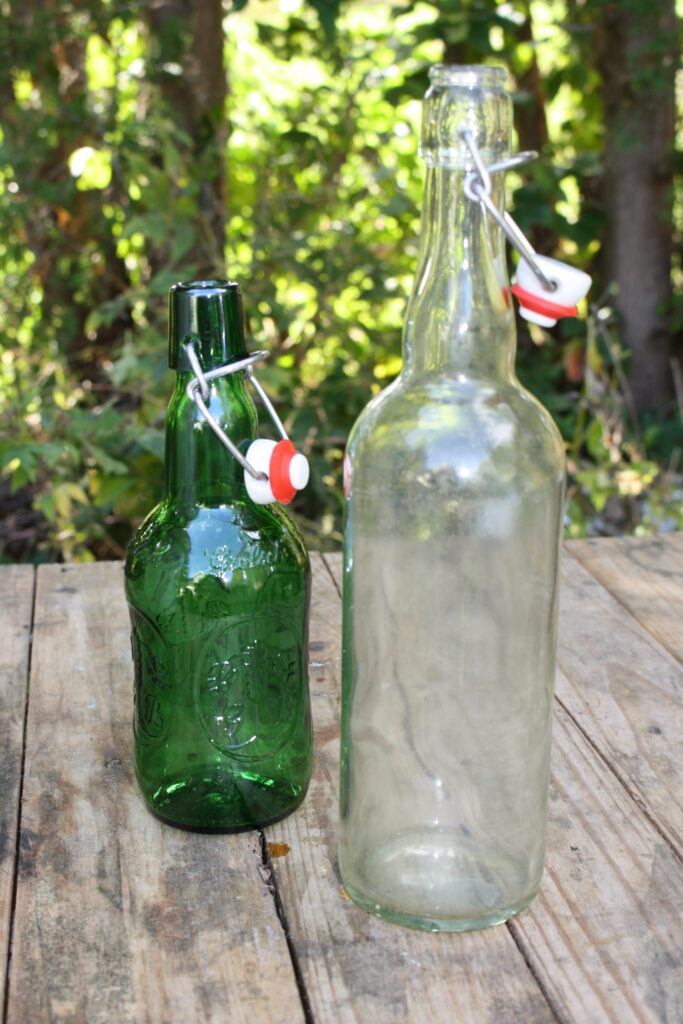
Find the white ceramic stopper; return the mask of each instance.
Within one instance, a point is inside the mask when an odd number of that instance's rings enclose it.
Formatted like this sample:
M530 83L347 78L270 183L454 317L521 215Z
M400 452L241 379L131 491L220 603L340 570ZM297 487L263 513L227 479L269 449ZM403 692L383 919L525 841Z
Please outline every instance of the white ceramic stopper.
M561 261L548 257L536 255L536 261L546 277L557 285L555 290L549 291L544 288L525 259L521 258L517 267L516 276L517 285L526 292L540 300L538 309L528 308L523 297L517 296L520 303L520 315L529 321L545 327L553 326L562 315L573 315L570 311L564 314L543 309L544 301L571 310L587 293L592 280L588 274ZM532 305L532 300L527 300Z
M286 504L290 502L297 491L303 489L308 482L310 473L308 461L303 454L296 452L292 443L284 440L277 442L267 439L261 438L252 442L246 454L247 461L256 470L267 475L265 480L256 480L246 469L244 474L247 491L252 500L258 504L269 504L275 502Z
M258 504L270 504L276 500L272 492L268 476L271 456L277 442L263 438L253 440L247 451L246 459L255 470L266 474L266 479L258 480L253 477L245 470L244 475L247 492L252 500Z

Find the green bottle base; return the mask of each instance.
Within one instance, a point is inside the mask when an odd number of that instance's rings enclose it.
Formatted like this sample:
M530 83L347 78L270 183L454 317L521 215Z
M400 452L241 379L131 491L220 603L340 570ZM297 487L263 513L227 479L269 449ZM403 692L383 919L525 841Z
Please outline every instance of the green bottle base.
M232 773L219 766L208 765L202 770L194 770L183 778L175 778L172 782L153 791L142 789L147 805L154 815L167 824L190 830L232 833L247 831L269 825L286 817L300 805L306 794L307 786L298 787L251 772Z

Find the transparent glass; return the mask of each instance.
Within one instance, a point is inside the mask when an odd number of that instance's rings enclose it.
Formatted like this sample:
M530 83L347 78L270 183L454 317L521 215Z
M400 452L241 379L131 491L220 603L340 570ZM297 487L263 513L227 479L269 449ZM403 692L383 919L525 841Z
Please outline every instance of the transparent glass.
M247 495L241 468L210 429L184 388L192 376L172 336L171 363L180 370L167 415L165 496L141 526L130 545L125 569L135 671L134 746L135 771L149 809L168 822L185 827L234 831L263 825L288 815L303 800L311 774L312 748L307 671L310 570L308 555L296 528L280 506L256 506ZM238 296L229 294L213 305L220 315L216 324L199 300L199 321L193 310L185 320L199 330L223 332L223 339L197 338L204 371L245 354ZM242 372L211 381L208 408L243 451L256 435L257 415ZM184 296L176 296L171 320L184 326ZM216 282L201 282L205 292L222 285Z
M435 68L423 116L422 153L428 166L419 264L406 318L403 370L397 381L373 400L354 426L347 449L348 496L345 523L341 788L339 855L342 880L352 898L366 910L397 923L428 930L459 931L501 923L527 905L537 891L543 869L558 595L558 555L564 487L564 450L552 418L514 377L515 318L508 296L500 231L463 193L464 176L473 166L459 131L470 128L488 163L509 153L510 106L500 68Z

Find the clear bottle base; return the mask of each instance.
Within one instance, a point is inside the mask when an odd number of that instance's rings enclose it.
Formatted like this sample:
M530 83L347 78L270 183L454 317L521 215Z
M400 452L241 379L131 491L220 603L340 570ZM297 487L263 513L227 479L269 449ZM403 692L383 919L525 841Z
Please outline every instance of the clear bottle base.
M457 830L423 829L397 834L366 853L353 873L345 871L342 855L342 876L347 893L363 910L390 922L415 929L438 932L460 932L485 928L503 923L527 907L537 893L538 883L530 884L528 875L515 860L504 856L498 848L475 843Z
M414 929L433 932L463 932L482 929L502 924L526 908L533 900L535 892L512 906L500 909L485 916L460 918L446 918L419 916L403 913L392 908L383 906L368 899L364 895L345 884L345 889L356 904L364 910L393 924Z
M168 824L189 830L219 832L240 832L266 826L286 817L298 807L305 797L307 786L296 787L291 784L249 772L232 773L218 766L208 766L202 771L196 771L182 778L178 778L152 791L140 783L148 807L156 817Z

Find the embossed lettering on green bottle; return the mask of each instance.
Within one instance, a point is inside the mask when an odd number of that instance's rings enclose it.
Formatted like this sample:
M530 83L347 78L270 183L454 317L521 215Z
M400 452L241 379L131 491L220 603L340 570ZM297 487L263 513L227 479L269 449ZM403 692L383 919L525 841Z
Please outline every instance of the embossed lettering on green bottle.
M170 298L170 363L179 373L167 414L165 495L132 540L126 563L126 589L131 615L135 680L134 735L135 769L145 800L155 813L171 823L192 828L239 830L259 826L286 816L301 802L308 786L312 756L307 670L310 565L302 539L280 505L256 506L247 495L241 468L212 432L184 390L192 375L182 344L192 339L204 372L245 354L239 287L229 282L197 282L173 287ZM208 408L243 451L256 435L256 412L240 372L211 382Z

